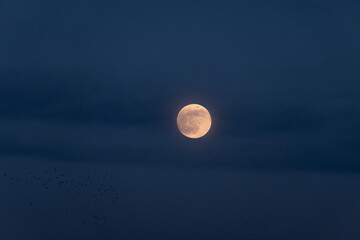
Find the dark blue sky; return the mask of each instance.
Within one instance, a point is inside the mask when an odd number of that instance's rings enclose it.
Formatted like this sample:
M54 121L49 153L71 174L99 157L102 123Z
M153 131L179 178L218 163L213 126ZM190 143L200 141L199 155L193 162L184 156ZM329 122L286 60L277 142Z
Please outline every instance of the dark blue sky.
M360 185L360 70L360 4L356 1L121 1L44 1L6 0L0 2L0 168L2 174L0 198L0 231L5 232L5 240L52 239L251 239L360 239L360 195L358 189ZM188 103L200 103L209 109L214 123L208 135L198 140L186 139L178 132L175 119L178 111ZM113 205L107 203L116 196L99 195L98 188L121 195ZM88 175L95 183L84 186ZM82 189L80 193L74 190L76 186ZM94 219L105 217L107 221Z

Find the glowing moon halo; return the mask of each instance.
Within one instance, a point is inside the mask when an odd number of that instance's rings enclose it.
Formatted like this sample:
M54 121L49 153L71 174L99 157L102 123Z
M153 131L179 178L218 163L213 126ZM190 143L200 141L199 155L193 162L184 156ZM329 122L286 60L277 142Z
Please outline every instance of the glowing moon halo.
M177 125L181 133L187 137L192 138L198 138L202 137L210 130L211 124L211 118L210 114L206 108L198 104L189 104L181 109L177 117Z

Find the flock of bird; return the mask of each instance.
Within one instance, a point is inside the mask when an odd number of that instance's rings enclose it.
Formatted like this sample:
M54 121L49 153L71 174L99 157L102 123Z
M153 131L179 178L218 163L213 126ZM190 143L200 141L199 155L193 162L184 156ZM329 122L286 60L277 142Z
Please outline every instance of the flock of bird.
M77 198L76 193L81 194L85 194L86 203L82 205L87 207L86 212L91 214L91 218L83 216L79 218L80 222L82 225L91 224L99 225L108 221L108 217L106 213L104 213L104 204L108 204L110 202L114 204L118 203L120 199L120 194L113 184L114 176L110 174L102 174L95 172L75 177L65 173L57 168L53 168L53 169L40 172L39 171L35 172L29 171L23 174L13 175L6 173L2 173L2 177L14 183L24 185L21 189L26 189L32 187L37 187L44 191L48 191L49 194L53 194L55 190L61 194L60 201L58 209L64 213L67 217L71 217L71 213L73 213L74 206L71 206L71 202L76 198ZM34 200L29 201L29 198L23 198L24 201L28 200L28 205L34 207ZM222 161L223 157L222 155L221 157L213 160L215 164ZM47 220L52 221L56 220L56 216L52 216ZM232 168L233 173L237 168ZM68 199L63 197L68 195ZM259 163L256 167L260 167Z
M86 194L87 203L84 203L83 206L88 207L87 212L91 211L91 218L84 218L80 219L80 223L85 225L91 223L98 225L109 220L103 210L103 204L108 204L109 200L115 205L119 199L119 193L113 185L113 175L107 174L100 174L96 172L75 178L66 174L55 167L54 169L35 173L36 172L29 171L25 174L11 175L7 173L2 173L3 178L14 183L24 185L21 189L25 190L26 188L37 187L46 192L53 194L52 190L61 191L62 196L58 205L58 209L63 212L66 216L71 217L72 209L71 202L74 198L74 194ZM19 191L18 195L31 207L34 207L35 202L28 197L21 196ZM56 216L52 216L47 220L52 221L56 220ZM64 196L68 196L67 200Z

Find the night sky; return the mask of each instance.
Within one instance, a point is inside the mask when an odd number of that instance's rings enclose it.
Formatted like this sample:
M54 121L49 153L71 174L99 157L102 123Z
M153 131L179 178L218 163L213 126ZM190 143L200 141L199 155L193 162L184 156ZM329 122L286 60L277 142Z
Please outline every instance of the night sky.
M57 1L33 0L0 0L0 240L76 240L80 239L155 240L199 239L233 240L309 240L360 240L360 1L278 0L213 1L136 0L100 1L71 0ZM192 103L202 104L211 112L213 124L209 133L200 139L187 139L177 130L176 117L181 107Z

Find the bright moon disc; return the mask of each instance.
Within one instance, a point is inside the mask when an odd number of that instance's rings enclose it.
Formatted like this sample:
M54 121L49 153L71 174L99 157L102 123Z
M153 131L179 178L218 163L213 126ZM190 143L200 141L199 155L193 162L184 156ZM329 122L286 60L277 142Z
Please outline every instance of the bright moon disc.
M207 109L200 105L196 104L191 104L182 108L179 113L177 117L177 125L181 133L187 137L192 138L199 138L205 135L209 130L211 126L211 118L210 114Z

